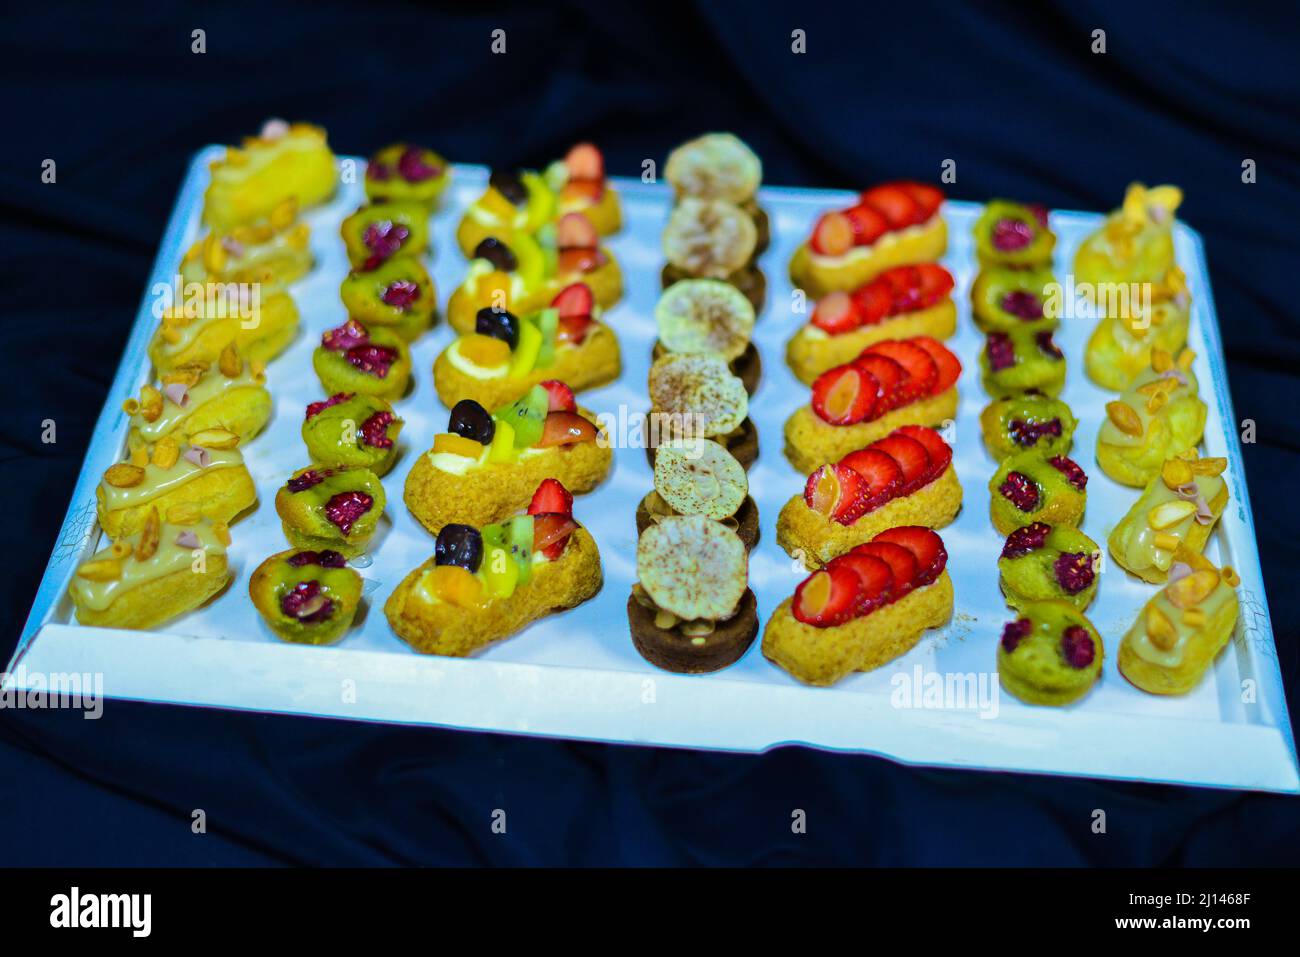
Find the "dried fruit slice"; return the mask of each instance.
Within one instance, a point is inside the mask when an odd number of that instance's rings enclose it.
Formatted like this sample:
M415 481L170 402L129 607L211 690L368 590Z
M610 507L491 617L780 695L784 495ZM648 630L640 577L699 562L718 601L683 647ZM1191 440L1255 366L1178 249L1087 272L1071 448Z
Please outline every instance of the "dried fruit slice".
M862 581L856 570L843 564L837 565L832 564L815 572L796 587L792 605L792 613L798 621L817 627L832 627L850 620L858 613L859 591L862 587ZM889 574L888 566L879 562L885 574Z
M877 540L857 546L850 552L848 556L871 556L881 559L890 567L893 577L890 599L897 601L911 590L920 569L916 557L907 548L892 542Z
M870 450L885 453L897 463L902 473L902 482L898 494L908 495L925 484L930 473L932 465L929 455L924 446L914 439L896 432L872 444Z
M881 533L872 540L878 542L888 542L900 545L912 552L918 563L918 572L913 587L920 587L930 584L938 578L946 566L947 556L946 550L940 536L931 529L920 526L900 526Z
M739 537L727 527L701 515L668 517L647 527L640 537L637 548L637 571L641 586L658 607L684 620L721 620L734 612L747 587L747 553Z
M850 525L866 512L868 487L863 475L841 463L821 466L810 475L805 487L804 500L812 510L844 525Z
M816 414L826 422L837 425L854 424L868 419L875 409L877 398L880 394L880 383L869 373L851 364L830 369L817 378L812 385L812 407Z
M759 158L742 140L729 133L711 133L686 142L669 154L664 170L665 177L679 196L692 196L707 199L721 199L736 203L744 203L754 196L761 182L762 168Z
M748 482L744 468L721 444L705 439L676 439L658 446L654 464L654 486L660 497L677 513L691 515L701 515L720 521L736 514L748 493Z
M843 458L839 464L858 473L865 482L866 511L872 511L896 497L904 486L904 473L896 460L885 452L872 447L854 452Z
M900 387L898 405L908 404L922 397L933 394L933 388L939 377L939 370L937 364L927 351L910 340L886 340L869 346L865 353L884 355L898 362L909 375L909 381Z
M653 410L680 418L668 423L669 431L696 437L724 436L740 426L748 414L748 394L742 381L731 373L726 360L719 356L707 355L679 355L670 353L655 361L649 372L649 391Z
M656 305L654 314L661 344L671 352L687 354L712 353L733 361L746 350L753 332L756 314L750 300L734 286L716 279L691 279L677 282L664 292Z
M723 200L705 200L689 197L680 201L673 211L663 235L664 254L672 265L693 276L723 279L746 265L752 257L757 243L757 232L753 220L737 206Z
M930 395L938 395L950 388L958 381L962 370L960 360L940 342L928 336L917 336L909 341L925 350L934 361L938 370L938 376L930 391Z
M547 413L541 437L537 443L539 448L571 444L596 440L598 434L596 426L589 420L576 412L556 411Z
M952 450L940 435L934 430L920 425L906 425L897 429L895 434L902 434L919 442L926 450L931 462L931 469L927 481L936 478L946 470L952 459Z

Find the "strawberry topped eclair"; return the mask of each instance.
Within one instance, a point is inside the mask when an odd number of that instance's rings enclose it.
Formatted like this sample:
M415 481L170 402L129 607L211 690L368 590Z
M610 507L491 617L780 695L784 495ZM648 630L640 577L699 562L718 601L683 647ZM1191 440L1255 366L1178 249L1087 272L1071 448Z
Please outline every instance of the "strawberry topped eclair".
M832 291L854 289L886 270L899 265L937 260L946 251L947 229L939 211L945 195L938 188L909 180L878 185L862 193L856 206L823 214L815 225L810 239L796 250L790 264L790 276L794 285L819 298Z
M812 402L797 409L784 424L785 452L792 466L807 474L822 464L834 462L905 425L937 426L955 417L958 401L956 386L962 367L956 356L936 340L924 335L904 340L888 340L871 345L855 359L821 374L812 385Z
M871 344L886 339L923 335L945 340L956 331L956 310L951 295L955 282L948 270L935 262L891 268L852 292L838 291L828 293L817 302L809 322L795 333L787 345L787 361L799 380L809 385L822 373L833 367L850 361Z

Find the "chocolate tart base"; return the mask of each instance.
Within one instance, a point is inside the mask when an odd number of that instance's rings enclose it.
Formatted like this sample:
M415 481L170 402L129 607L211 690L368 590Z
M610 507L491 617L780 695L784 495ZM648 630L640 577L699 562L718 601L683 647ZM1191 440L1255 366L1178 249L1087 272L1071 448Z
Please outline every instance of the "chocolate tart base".
M765 276L757 266L751 263L727 276L724 280L738 289L748 299L755 309L756 316L761 316L765 305L767 285ZM661 282L664 289L683 279L698 278L671 264L665 264L661 274Z
M771 236L770 221L767 212L752 201L742 205L742 209L749 214L756 227L757 238L753 258L756 259L769 248Z
M746 497L733 517L737 524L736 532L747 550L752 550L760 538L759 514L756 504L750 495ZM638 536L652 523L652 517L645 504L648 496L639 503L636 513L636 523Z
M738 431L726 439L725 446L747 471L756 459L759 452L758 431L751 419L747 417L742 423ZM655 461L655 447L647 445L646 450L647 459L652 468Z
M729 367L733 374L740 378L750 396L756 392L762 376L762 361L759 352L751 341L743 353L729 363ZM661 357L666 351L657 340L652 351L652 361Z
M673 630L659 629L654 622L654 612L643 606L630 594L628 601L628 617L633 642L638 652L653 665L670 672L696 674L715 672L732 664L744 655L759 632L756 599L752 590L746 589L735 615L726 622L719 623L711 634L697 638L684 636Z

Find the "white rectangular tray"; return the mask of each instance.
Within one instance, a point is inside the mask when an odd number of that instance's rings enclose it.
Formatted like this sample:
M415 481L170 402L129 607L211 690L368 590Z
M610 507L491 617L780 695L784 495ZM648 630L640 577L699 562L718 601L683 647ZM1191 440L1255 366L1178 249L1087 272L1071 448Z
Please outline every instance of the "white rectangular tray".
M982 447L977 417L984 403L976 359L981 339L970 322L968 292L975 270L970 233L979 205L948 202L950 249L944 260L958 280L959 332L950 344L964 364L954 454L966 501L957 522L943 530L956 592L956 614L947 628L929 634L906 657L828 689L806 688L762 657L758 641L738 664L713 676L680 676L659 671L640 659L629 638L624 605L635 576L635 505L652 484L643 449L619 448L609 480L574 506L600 545L607 581L598 597L467 660L418 656L391 633L381 605L402 576L429 556L433 542L400 501L407 470L447 422L430 380L433 359L452 337L444 323L414 345L416 388L397 408L405 423L400 461L386 479L389 523L376 539L359 626L332 648L288 645L272 637L247 599L247 576L264 557L286 547L272 501L277 487L308 460L298 432L306 402L322 396L309 359L321 332L345 320L337 289L347 269L337 225L363 200L356 183L308 215L318 267L292 290L304 320L301 336L268 370L276 411L270 427L244 450L262 504L233 527L235 583L214 602L152 634L76 625L65 589L76 566L99 545L93 491L104 469L123 454L127 424L119 405L145 382L153 300L147 292L92 441L64 524L9 670L9 682L58 673L101 673L108 697L617 742L751 752L791 743L886 756L901 762L1297 792L1300 780L1266 602L1217 325L1200 238L1180 223L1175 242L1194 297L1191 339L1207 404L1206 454L1228 456L1232 499L1208 553L1239 568L1244 609L1236 637L1195 692L1173 700L1149 696L1128 685L1114 667L1118 641L1152 590L1111 565L1089 614L1108 645L1102 681L1083 701L1064 709L1025 706L1007 694L962 703L953 682L974 681L994 693L996 640L1009 615L999 594L995 561L1002 543L989 521L986 482L997 467ZM769 302L755 333L766 371L751 409L763 450L749 477L762 521L762 540L751 559L750 576L763 620L804 575L775 543L775 516L804 481L782 456L782 423L809 395L784 365L784 342L806 317L794 314L786 264L820 210L847 201L846 193L768 187L760 198L772 217L774 240L761 262L769 281ZM606 317L621 338L625 371L617 382L582 398L596 412L646 411L646 382L662 256L659 239L671 203L667 187L617 179L627 225L610 244L624 271L627 297ZM1081 421L1073 454L1090 474L1085 532L1100 543L1138 494L1109 481L1096 467L1093 450L1105 395L1082 374L1082 352L1091 322L1067 319L1058 338L1071 364L1065 398ZM432 268L443 302L467 266L452 238L462 210L484 189L486 169L457 165L444 207L434 216ZM149 285L170 284L185 248L196 237L213 146L195 156L162 242ZM1101 220L1097 214L1055 212L1060 278L1080 239ZM934 697L934 684L944 680L951 691Z

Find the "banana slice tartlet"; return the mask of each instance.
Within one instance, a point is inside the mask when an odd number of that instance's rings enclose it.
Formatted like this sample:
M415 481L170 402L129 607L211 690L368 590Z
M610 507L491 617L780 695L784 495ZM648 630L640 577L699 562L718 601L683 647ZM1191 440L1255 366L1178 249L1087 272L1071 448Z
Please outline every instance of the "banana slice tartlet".
M746 143L732 133L721 132L705 134L682 144L669 154L664 168L665 178L672 187L677 200L690 197L706 200L718 199L734 204L747 214L754 223L756 232L755 256L761 254L770 244L770 223L768 215L758 204L757 195L762 179L762 165L760 159Z
M741 379L751 397L757 389L762 371L760 354L751 341L756 317L751 303L733 286L723 281L711 279L680 280L663 292L654 309L658 338L653 350L654 360L668 353L686 355L707 354L718 355L727 360L731 372Z
M758 456L758 432L748 415L748 394L742 381L730 371L727 361L719 355L667 353L652 363L648 381L651 409L644 438L649 462L654 465L657 445L672 439L709 439L721 444L748 470Z
M203 222L214 230L224 232L267 218L285 201L292 200L300 210L324 202L334 194L337 182L336 164L322 127L273 119L266 122L257 136L245 138L239 147L229 146L224 155L210 165L211 180L204 197Z
M1106 405L1106 418L1098 431L1096 453L1097 463L1109 477L1125 485L1141 488L1150 483L1160 472L1166 460L1198 445L1203 435L1207 409L1198 392L1198 382L1192 370L1195 354L1186 348L1174 359L1170 353L1157 349L1152 352L1151 366L1133 379L1124 393Z
M760 535L758 508L749 493L747 473L737 459L719 443L705 439L675 439L658 445L653 466L655 487L639 502L636 514L637 534L670 517L684 515L699 515L721 523L736 532L747 550L752 549Z
M123 409L131 418L131 434L139 443L151 445L168 436L183 440L195 434L217 429L233 433L244 443L260 433L272 414L273 403L265 384L264 362L244 362L233 341L222 351L215 365L203 362L176 367L163 375L158 385L145 384L138 399L130 399L123 403Z
M725 281L734 286L750 301L756 313L761 313L766 299L766 278L755 262L758 234L753 219L738 206L725 200L688 197L679 201L671 214L663 235L663 249L667 262L661 273L662 286L667 288L684 279L709 278Z

